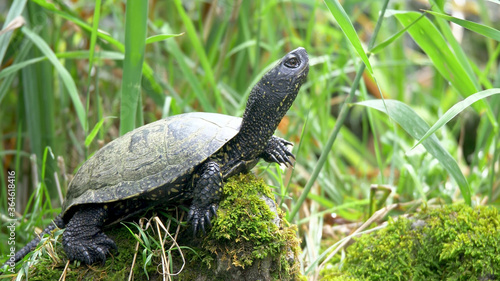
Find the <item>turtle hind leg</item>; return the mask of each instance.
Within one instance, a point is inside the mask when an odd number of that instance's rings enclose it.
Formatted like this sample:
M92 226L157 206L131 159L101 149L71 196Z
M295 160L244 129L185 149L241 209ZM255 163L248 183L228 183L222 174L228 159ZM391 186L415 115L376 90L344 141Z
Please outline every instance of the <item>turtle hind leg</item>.
M102 228L107 217L107 211L103 206L87 207L82 208L75 213L68 222L62 237L62 242L64 250L69 260L77 260L87 264L92 264L96 262L104 263L107 255L111 249L117 249L115 242L103 233Z
M188 213L188 221L192 221L193 230L193 234L196 235L197 230L201 228L204 233L205 231L205 225L211 226L210 218L216 214L222 191L223 183L222 173L218 164L213 161L206 162L200 169L198 173L194 175L194 183L193 200Z

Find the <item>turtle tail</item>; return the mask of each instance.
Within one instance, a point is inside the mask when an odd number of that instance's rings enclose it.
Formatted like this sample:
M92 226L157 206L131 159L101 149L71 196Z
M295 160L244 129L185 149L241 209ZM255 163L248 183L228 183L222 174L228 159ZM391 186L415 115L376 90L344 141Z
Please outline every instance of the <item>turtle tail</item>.
M26 245L21 249L15 253L15 256L9 258L1 268L3 268L7 265L13 267L16 263L22 259L30 252L36 248L40 241L42 237L46 234L50 234L56 227L60 228L64 228L65 224L61 214L59 214L44 230Z

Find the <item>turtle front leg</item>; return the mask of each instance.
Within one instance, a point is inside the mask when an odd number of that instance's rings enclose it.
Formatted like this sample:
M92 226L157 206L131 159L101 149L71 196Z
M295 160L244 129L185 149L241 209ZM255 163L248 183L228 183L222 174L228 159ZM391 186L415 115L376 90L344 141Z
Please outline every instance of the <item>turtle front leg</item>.
M64 250L69 260L77 260L87 264L92 264L96 262L105 263L107 253L109 253L110 249L117 249L116 243L102 232L102 227L107 217L107 211L104 207L98 206L100 207L90 207L78 210L68 222L62 236L62 242Z
M194 176L193 183L194 183L193 200L188 213L188 221L192 221L194 235L196 235L197 230L201 228L205 234L205 223L209 226L211 225L210 219L216 213L222 192L223 184L223 179L219 164L213 161L209 161L204 164Z
M295 156L287 149L286 145L293 145L292 143L284 139L274 136L273 135L268 142L264 150L259 156L267 162L272 162L293 166L293 162L289 159L291 158L295 160Z

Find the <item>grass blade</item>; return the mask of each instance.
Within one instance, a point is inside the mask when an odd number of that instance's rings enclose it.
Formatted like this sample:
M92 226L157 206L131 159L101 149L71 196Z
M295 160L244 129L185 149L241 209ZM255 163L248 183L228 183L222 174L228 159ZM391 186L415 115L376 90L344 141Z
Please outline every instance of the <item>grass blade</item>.
M423 137L425 133L429 130L428 124L410 107L405 104L395 100L387 100L386 98L384 106L384 101L380 100L373 100L360 102L355 104L373 108L378 110L387 114L403 128L410 135L417 140ZM435 135L432 135L422 142L423 145L430 154L434 156L456 181L466 204L471 205L471 193L469 185L466 179L454 158L443 148Z
M459 62L445 40L443 36L432 22L426 17L424 17L416 23L408 31L413 39L422 49L428 56L442 76L446 79L465 97L473 93L478 92L472 80ZM402 12L394 11L393 13L402 25L406 27L415 22L415 20L421 16L418 12Z
M477 101L488 97L496 94L500 94L500 89L496 88L494 89L490 89L479 92L468 97L462 101L457 103L453 106L447 111L439 119L424 135L412 148L413 149L434 133L439 129L446 124L457 115L465 109Z
M189 84L201 105L204 110L212 112L216 110L215 109L212 104L208 101L204 88L197 77L193 73L190 68L187 62L187 58L182 52L177 43L178 42L173 42L167 45L167 49L176 59L176 61L179 65L180 70L186 79L189 83Z
M9 10L2 29L3 31L16 17L20 16L24 9L26 4L27 0L14 0ZM0 65L1 65L11 37L13 30L0 34Z
M86 138L85 142L85 146L88 147L89 147L95 137L99 131L103 124L106 119L113 118L117 118L113 116L109 116L102 119L97 123L96 124L93 129L88 135Z
M182 35L185 33L181 33L179 34L167 34L155 35L147 38L146 40L146 44L150 44L156 42L168 39L168 38L177 37Z
M324 2L339 25L341 29L349 41L365 64L369 72L373 75L373 71L367 55L362 46L359 38L349 18L344 10L340 4L337 0L325 0Z
M425 12L452 22L472 31L473 31L486 37L500 42L500 31L492 27L477 23L461 19L441 13L432 11L427 11Z
M92 27L88 24L82 20L74 16L64 12L57 9L53 3L50 3L44 0L32 0L36 3L46 9L72 22L87 31L92 32ZM145 62L142 67L143 74L150 84L150 85L154 92L150 91L147 93L154 93L157 95L152 95L152 98L156 101L160 99L164 100L163 96L161 95L162 91L162 87L158 83L154 77L152 68ZM124 53L125 49L124 45L119 41L108 34L98 29L97 37L98 37L117 48L120 52Z
M94 62L95 47L97 38L99 22L100 18L101 6L101 0L96 0L94 8L94 12L92 20L93 23L90 38L89 55L88 74L92 73L92 70ZM88 113L90 109L90 97L89 93L92 76L93 75L89 75L87 81L87 92L85 93L86 99L86 112ZM86 120L86 122L84 130L85 134L88 134L88 130L90 126L90 120ZM98 119L100 116L98 112ZM87 135L86 142L87 142L88 137ZM88 147L88 145L85 146Z
M76 86L70 74L57 58L51 49L44 40L31 30L24 26L21 30L39 49L48 59L52 64L55 68L61 77L62 81L66 88L71 99L82 128L85 128L86 114L83 105L80 100Z
M423 14L413 22L400 31L395 34L376 46L372 48L372 49L368 51L373 54L377 53L382 50L393 42L400 37L406 32L407 32L409 28L410 28L416 23L423 17L426 15L424 14Z
M427 17L425 17L417 23L411 28L408 31L413 39L422 49L427 54L434 66L446 80L448 80L464 98L481 90L478 82L472 71L463 51L451 34L448 25L444 26L442 22L438 22L442 28L445 36L449 39L447 43L443 35ZM407 26L416 20L421 14L414 12L391 11L393 14L403 26ZM498 127L493 112L488 104L481 101L473 106L477 112L486 111L489 120L494 127Z
M91 32L91 37L89 49L89 66L88 73L91 73L91 68L92 70L94 60L94 56L96 41L98 32L99 20L100 18L101 0L96 0L93 18L93 24Z
M470 62L470 61L462 48L461 44L458 42L453 33L450 26L450 23L445 20L441 18L436 18L436 23L450 47L453 51L458 61L464 69L467 74L474 84L476 88L476 91L480 91L481 87ZM435 5L434 9L438 9L438 13L439 12L443 13L443 9Z
M127 1L125 25L125 56L123 69L122 92L121 97L120 120L120 136L136 128L136 117L141 87L142 69L144 58L145 43L147 28L148 1L137 0Z
M27 40L25 40L25 41L21 46L15 58L14 59L14 65L19 63L25 60L29 53L32 46L33 45L31 41ZM5 79L2 82L0 86L0 103L1 105L2 101L6 95L10 88L15 77L14 73L9 74L11 75L5 75ZM1 76L3 72L7 70L7 68L0 72L0 76Z
M44 0L31 0L35 3L39 5L45 9L54 13L62 17L71 22L75 23L75 24L89 32L92 32L92 27L84 21L74 16L64 12L57 9L55 5ZM118 51L124 52L124 45L119 41L103 31L99 30L97 34L98 37L106 41L114 46L120 50Z
M226 113L225 107L223 102L215 80L213 69L209 62L209 61L203 46L198 36L195 28L193 23L187 14L186 14L184 6L182 4L181 0L175 0L174 2L178 12L183 22L186 29L187 34L196 53L200 61L202 67L205 72L206 79L208 79L209 85L213 90L214 95L217 103L222 113Z
M34 64L49 59L44 56L43 57L39 57L27 60L22 61L18 63L17 62L4 69L0 73L0 79L6 77L15 73L26 66ZM89 57L89 51L73 51L60 53L55 54L57 58L76 59L84 59ZM97 53L99 59L123 60L124 56L122 53L105 51L101 51Z

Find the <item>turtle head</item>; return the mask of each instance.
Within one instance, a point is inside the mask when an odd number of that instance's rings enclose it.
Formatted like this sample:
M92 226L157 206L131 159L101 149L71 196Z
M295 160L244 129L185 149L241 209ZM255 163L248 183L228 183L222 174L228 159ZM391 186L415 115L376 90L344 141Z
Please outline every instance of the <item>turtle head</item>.
M283 111L283 115L286 113L295 99L300 88L306 80L309 69L309 61L307 53L305 49L300 47L285 55L278 63L277 65L265 74L255 87L258 87L260 91L253 92L257 97L256 98L265 100L269 107L275 111Z
M305 81L308 74L309 66L309 62L308 55L305 49L300 47L285 55L278 63L277 65L265 74L259 82L258 85L271 91L271 93L275 93L285 95L296 92L300 89L300 87Z
M267 72L253 88L250 94L243 119L243 125L249 122L253 123L257 120L262 123L258 125L268 125L274 134L274 131L281 120L291 106L297 95L302 85L306 80L309 68L309 59L306 50L300 47L285 55L272 69Z

